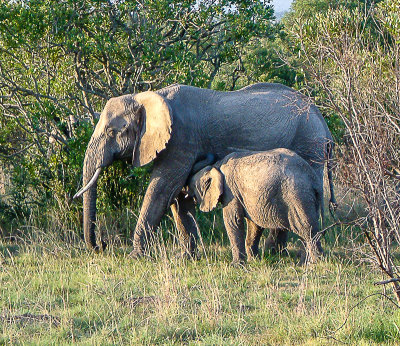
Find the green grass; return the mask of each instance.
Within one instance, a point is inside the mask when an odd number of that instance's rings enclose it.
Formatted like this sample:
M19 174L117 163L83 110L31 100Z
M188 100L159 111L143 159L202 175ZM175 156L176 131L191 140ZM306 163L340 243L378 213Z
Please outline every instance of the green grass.
M180 251L171 243L158 245L151 259L132 260L128 255L130 248L113 247L104 254L94 255L84 249L82 242L74 240L67 244L44 235L11 243L3 241L0 245L0 344L16 343L37 344L182 344L333 344L339 341L356 344L386 343L393 344L400 342L400 313L391 302L376 294L362 301L369 294L382 292L382 288L372 285L381 276L369 268L340 257L340 249L328 248L328 256L321 263L308 267L298 266L294 255L283 257L265 257L242 268L230 266L230 249L215 242L201 249L201 259L196 261L185 260L175 255Z

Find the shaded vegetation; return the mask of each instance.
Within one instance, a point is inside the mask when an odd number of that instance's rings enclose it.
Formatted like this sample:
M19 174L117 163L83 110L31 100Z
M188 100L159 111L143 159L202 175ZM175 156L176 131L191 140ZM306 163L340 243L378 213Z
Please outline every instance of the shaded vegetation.
M241 70L243 56L251 42L274 37L273 10L267 1L228 1L208 2L186 1L85 1L24 0L1 2L0 7L0 152L1 168L8 177L8 184L2 192L3 209L14 217L28 216L34 208L64 210L60 215L67 223L73 220L79 225L79 203L71 203L71 198L81 181L82 162L86 146L96 120L96 112L101 111L107 99L113 96L161 88L174 82L209 88L215 82L219 88L235 88L236 73ZM134 200L133 211L137 210L145 187L149 169L140 169L130 172L129 165L123 164L110 169L100 182L100 209L125 206ZM3 227L10 224L11 220L7 215ZM223 75L218 75L223 68ZM132 179L125 178L132 174Z

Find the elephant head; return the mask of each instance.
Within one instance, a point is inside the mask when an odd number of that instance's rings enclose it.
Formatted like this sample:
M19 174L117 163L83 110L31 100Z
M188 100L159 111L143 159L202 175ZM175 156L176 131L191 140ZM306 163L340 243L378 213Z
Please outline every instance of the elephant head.
M133 166L136 167L145 165L155 159L158 153L164 149L171 136L172 114L169 106L163 98L154 92L149 91L134 95L126 95L110 99L102 112L86 150L83 169L83 187L73 198L83 195L84 221L84 234L87 245L91 248L98 250L96 243L95 230L97 188L97 181L102 169L110 165L117 159L132 159Z
M196 200L199 205L200 210L204 212L208 212L214 209L218 203L219 199L223 192L223 176L221 172L217 169L211 166L208 166L201 170L193 176L189 183L189 188L190 194L194 195Z

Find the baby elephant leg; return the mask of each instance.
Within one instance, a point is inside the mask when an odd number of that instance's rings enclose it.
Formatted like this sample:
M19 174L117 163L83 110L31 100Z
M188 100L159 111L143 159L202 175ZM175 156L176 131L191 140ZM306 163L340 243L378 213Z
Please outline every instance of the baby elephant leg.
M259 243L264 229L255 224L254 222L246 218L247 224L246 246L246 251L248 260L253 259L259 255Z
M234 198L223 208L223 215L225 227L231 244L232 253L233 259L233 263L241 263L245 261L246 255L245 243L244 220L244 214L242 205Z
M320 242L315 240L316 239L308 239L304 241L304 247L301 252L301 254L300 263L303 264L316 263L323 254L322 248Z
M270 250L272 254L274 254L279 253L286 249L288 236L288 231L283 229L270 229L266 242L266 249Z
M171 209L175 222L176 227L178 230L180 243L183 245L183 255L194 258L196 254L196 245L198 238L198 227L197 223L195 219L195 205L192 197L186 198L183 193L180 193L177 198L175 202L171 205Z
M301 264L316 263L323 254L323 250L320 242L319 225L317 220L309 220L309 222L301 228L299 230L298 234L303 238L304 244L305 249L302 249L301 258L300 260Z

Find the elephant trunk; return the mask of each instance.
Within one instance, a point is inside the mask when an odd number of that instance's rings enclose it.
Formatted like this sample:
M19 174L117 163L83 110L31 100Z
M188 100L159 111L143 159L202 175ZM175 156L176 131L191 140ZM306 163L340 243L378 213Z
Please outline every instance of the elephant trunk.
M95 228L96 216L97 185L97 180L100 174L103 163L102 159L104 159L104 150L102 145L100 145L102 138L95 138L97 137L91 139L86 152L83 167L83 187L76 195L77 197L83 194L83 218L84 238L88 247L97 251L105 249L106 243L102 242L100 249L96 242Z
M202 155L197 159L195 164L193 166L191 171L190 176L192 176L207 166L214 164L217 160L216 156L212 153L208 153L204 155Z
M99 249L96 243L95 227L96 217L96 211L97 189L97 180L92 185L83 195L83 218L84 238L86 243L88 247L98 251ZM85 163L83 173L83 186L86 187L94 175L96 170L88 163L85 157Z

